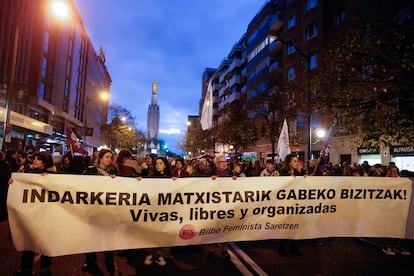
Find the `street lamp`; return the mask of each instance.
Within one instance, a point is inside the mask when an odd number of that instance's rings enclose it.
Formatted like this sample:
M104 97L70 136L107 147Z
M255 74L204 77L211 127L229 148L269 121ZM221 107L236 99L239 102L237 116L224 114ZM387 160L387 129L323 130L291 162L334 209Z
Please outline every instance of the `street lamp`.
M54 0L51 5L51 9L54 15L60 18L68 18L70 14L70 10L68 4L67 5L66 1L60 0Z
M317 129L316 132L316 134L318 138L322 138L326 135L326 131L323 129Z
M312 145L314 145L320 142L322 138L324 138L326 134L326 130L320 128L314 129L311 128L310 135L310 146L309 148L310 152L309 156L309 160L313 159L312 150ZM313 141L312 134L312 130L316 135L316 137L318 138L314 143Z

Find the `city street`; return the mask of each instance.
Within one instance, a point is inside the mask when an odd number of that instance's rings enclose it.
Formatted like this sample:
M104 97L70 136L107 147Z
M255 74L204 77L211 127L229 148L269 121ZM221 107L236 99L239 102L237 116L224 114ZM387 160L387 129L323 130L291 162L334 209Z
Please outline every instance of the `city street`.
M297 242L299 248L305 256L290 255L282 258L278 253L278 241L266 241L230 243L230 261L220 258L218 246L215 258L208 260L207 255L207 246L176 247L171 250L174 259L167 260L167 266L161 267L154 263L150 266L145 266L143 262L145 255L145 250L134 250L127 252L118 252L115 258L120 272L124 275L256 275L414 275L414 255L406 256L398 254L391 256L385 255L377 245L378 240L370 239L371 240L352 238L332 238L328 239L315 239ZM0 270L2 275L13 275L19 268L21 254L16 251L9 237L9 230L7 222L0 222ZM84 260L84 254L52 258L52 275L89 275L80 270ZM405 239L402 243L407 250L414 252L414 241ZM107 275L104 264L103 253L98 253L98 264L103 273ZM39 275L39 256L35 260L35 275Z

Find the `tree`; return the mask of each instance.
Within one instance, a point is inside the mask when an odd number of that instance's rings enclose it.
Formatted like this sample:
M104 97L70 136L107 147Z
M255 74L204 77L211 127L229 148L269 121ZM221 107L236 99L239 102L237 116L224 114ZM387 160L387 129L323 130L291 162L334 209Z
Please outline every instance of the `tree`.
M210 148L214 150L214 129L207 130L203 131L200 124L195 125L197 126L191 126L187 134L187 138L185 147L187 151L187 152L191 152L196 155L201 153L203 151L209 152Z
M320 85L325 87L330 92L319 95L326 106L335 106L341 113L340 126L345 127L353 133L362 132L365 144L375 144L375 141L380 141L386 144L414 142L414 134L413 130L414 124L414 80L412 76L414 69L414 28L413 19L407 20L401 20L404 18L389 16L394 13L387 12L386 17L376 17L375 20L359 21L346 33L342 39L331 45L325 50L324 61L324 71L318 78Z
M231 103L227 109L224 118L218 125L216 129L217 137L220 141L233 145L236 152L243 151L250 145L254 143L257 139L258 130L254 122L254 120L248 117L248 113L242 101L236 101Z
M279 89L279 86L273 86L273 88L266 91L266 93L259 95L249 101L248 109L254 112L255 125L260 129L261 136L269 139L272 147L272 158L274 159L276 155L275 151L277 138L282 125L283 120L291 114L286 112L296 112L294 99L290 97L292 95L289 89Z
M142 131L136 129L135 124L135 118L132 116L130 111L125 108L115 104L109 107L109 117L110 123L105 127L105 131L107 136L111 141L111 148L126 148L132 151L132 152L136 152L138 144L143 144L145 140L145 136Z

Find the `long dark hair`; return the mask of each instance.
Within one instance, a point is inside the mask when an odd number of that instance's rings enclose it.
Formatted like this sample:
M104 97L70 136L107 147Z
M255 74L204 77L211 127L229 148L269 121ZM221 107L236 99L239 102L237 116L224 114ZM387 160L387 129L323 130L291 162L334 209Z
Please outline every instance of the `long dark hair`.
M114 154L113 154L112 150L108 149L104 149L106 148L102 149L99 151L97 159L95 163L96 166L99 166L100 162L100 161L104 156L107 153L111 153L113 158Z
M127 149L121 149L117 155L116 158L115 162L115 166L120 167L118 166L122 166L123 161L125 158L133 160L135 159L132 155L130 151Z
M285 159L285 165L284 163L285 168L284 169L289 172L290 170L291 172L290 164L291 160L295 157L298 157L294 154L288 154Z
M153 163L154 171L153 176L159 176L172 177L171 168L169 163L167 159L163 157L158 157L156 158L155 158ZM155 165L157 160L161 160L164 164L165 165L164 174L162 174L156 170L156 166Z

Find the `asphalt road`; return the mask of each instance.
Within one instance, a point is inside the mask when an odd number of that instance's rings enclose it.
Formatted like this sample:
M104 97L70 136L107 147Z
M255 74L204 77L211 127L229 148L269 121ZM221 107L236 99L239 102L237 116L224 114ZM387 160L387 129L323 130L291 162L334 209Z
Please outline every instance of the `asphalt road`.
M219 257L220 248L216 247L216 256L212 259L207 259L207 246L176 247L171 249L172 259L167 260L167 265L161 267L155 264L148 266L143 265L146 250L133 250L116 254L115 259L120 272L124 275L204 275L212 276L229 275L344 275L414 275L414 255L406 256L399 254L388 256L381 251L380 240L372 239L367 240L354 238L330 238L298 241L298 247L304 254L303 256L293 255L284 258L278 254L279 241L238 242L230 245L230 261ZM21 253L16 251L9 236L9 230L7 222L0 222L0 275L14 275L20 266L20 259ZM55 257L52 262L52 275L91 275L81 271L81 267L84 262L85 254ZM403 240L402 245L414 254L414 240ZM98 253L98 264L104 275L108 275L105 269L102 253ZM39 257L36 257L34 267L35 275L39 275Z

